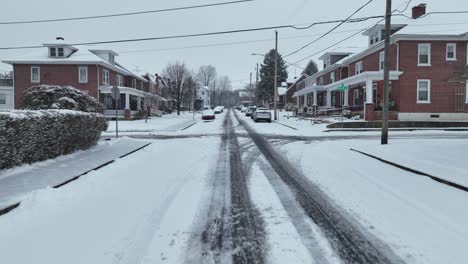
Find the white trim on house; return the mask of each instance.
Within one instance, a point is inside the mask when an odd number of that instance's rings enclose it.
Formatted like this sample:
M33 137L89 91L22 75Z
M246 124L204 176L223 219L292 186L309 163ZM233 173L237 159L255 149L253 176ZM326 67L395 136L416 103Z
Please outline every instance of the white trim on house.
M430 94L431 88L431 80L429 79L418 79L417 82L417 103L420 104L426 104L431 103L431 98ZM419 93L421 88L420 85L421 83L425 83L423 82L427 83L427 100L420 100L419 97Z
M88 83L88 66L79 66L78 69L78 77L79 83ZM84 70L83 72L81 71Z
M431 44L429 43L419 43L418 46L418 60L417 65L420 66L431 66ZM421 56L427 56L427 62L421 62ZM423 48L427 48L427 54L423 54Z
M330 82L333 83L335 82L335 71L332 71L330 74Z
M457 60L456 51L456 47L457 49L456 43L447 43L446 46L446 60L449 61L455 61ZM453 57L449 57L449 52L451 52L453 53ZM449 48L453 48L453 50L451 51L449 51Z
M31 83L40 83L40 66L31 66ZM35 75L33 71L35 70L33 69L37 69L37 79L34 78L34 74Z

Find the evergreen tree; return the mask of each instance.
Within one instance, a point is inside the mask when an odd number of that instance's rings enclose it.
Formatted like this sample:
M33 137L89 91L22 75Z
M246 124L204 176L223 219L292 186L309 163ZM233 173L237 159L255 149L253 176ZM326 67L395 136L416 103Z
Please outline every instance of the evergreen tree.
M261 65L260 74L260 81L258 85L257 98L261 100L270 102L273 101L274 93L274 86L275 64L275 49L271 49L265 56L263 64ZM286 81L288 74L286 69L287 67L281 55L278 53L278 66L277 85L280 86L282 82Z
M310 76L318 72L318 67L316 63L312 60L310 61L309 62L306 67L302 73L303 74L308 74L306 75Z

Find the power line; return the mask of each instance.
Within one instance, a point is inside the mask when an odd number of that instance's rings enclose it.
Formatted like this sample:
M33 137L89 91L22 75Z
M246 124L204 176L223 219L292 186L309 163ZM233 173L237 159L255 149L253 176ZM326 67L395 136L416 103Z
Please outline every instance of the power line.
M0 22L0 25L28 24L37 23L44 23L66 21L86 20L91 19L98 19L116 17L127 16L140 15L145 14L166 12L200 8L217 6L235 4L254 1L255 0L239 0L235 1L207 4L181 7L162 9L145 11L122 13L104 15L90 16L81 17L63 18L51 19L37 20L15 21L10 21Z
M253 28L222 31L202 33L179 35L156 37L130 39L114 40L91 42L73 43L69 44L74 46L108 44L115 43L138 42L144 41L159 40L169 39L184 38L207 36L230 34L270 30L276 29L287 28L291 28L300 30L309 28L309 26L301 28L293 25L277 25L279 26L274 26ZM0 50L8 50L29 49L42 48L42 45L36 45L34 46L27 46L5 47L1 47ZM322 24L337 23L337 21L346 22L345 20L335 20L331 21L327 21L319 22L311 24L312 25ZM373 16L369 17L364 17L354 22L358 22L377 17L383 17L381 16ZM352 21L348 23L354 23Z
M345 23L346 21L350 20L352 16L353 16L368 5L375 0L370 0L356 10L344 20L327 32L311 42L292 52L282 57L287 57L297 53L298 52L304 49L323 38Z

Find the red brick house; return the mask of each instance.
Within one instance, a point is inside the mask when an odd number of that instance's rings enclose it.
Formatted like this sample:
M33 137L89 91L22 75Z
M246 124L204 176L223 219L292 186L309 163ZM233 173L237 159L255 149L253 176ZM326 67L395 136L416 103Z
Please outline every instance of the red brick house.
M414 25L426 26L428 21L424 19L414 21L410 24L392 24L390 58L390 78L391 82L390 97L390 118L404 121L449 120L468 120L468 33L448 31L442 35L414 33L415 29L422 30ZM381 120L381 108L383 93L384 25L378 24L363 33L369 38L369 47L362 51L354 54L343 52L327 52L320 59L324 61L324 69L306 79L304 88L295 93L296 101L298 109L307 109L312 112L321 111L329 113L346 109L356 112L367 120ZM343 86L347 87L346 91L342 90Z
M111 50L106 50L83 46L75 47L61 41L55 43L43 44L44 48L32 55L25 57L2 61L13 66L14 78L14 96L15 108L22 107L23 94L29 87L43 84L71 86L81 90L98 99L109 109L115 109L115 102L110 95L112 86L119 86L121 97L118 106L118 115L128 117L137 115L148 106L155 107L148 102L161 100L157 93L156 82L133 73L117 62L114 58L119 55ZM109 115L115 115L115 111L112 111Z

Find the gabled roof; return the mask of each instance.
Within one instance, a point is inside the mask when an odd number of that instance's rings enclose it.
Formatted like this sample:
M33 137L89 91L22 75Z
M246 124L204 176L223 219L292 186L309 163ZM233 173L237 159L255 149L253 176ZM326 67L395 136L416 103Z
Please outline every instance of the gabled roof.
M100 57L95 52L95 46L80 46L79 49L68 44L59 41L56 43L52 43L42 44L46 47L61 45L70 47L76 51L68 57L58 58L50 58L48 49L37 49L23 56L15 58L2 60L2 62L10 65L19 64L35 64L40 65L44 64L61 65L99 65L110 69L127 76L132 76L143 81L147 80L130 71L118 63L112 64Z
M309 76L306 74L301 74L301 76L297 77L293 83L287 88L287 92L288 91L293 87L299 82L307 78Z

